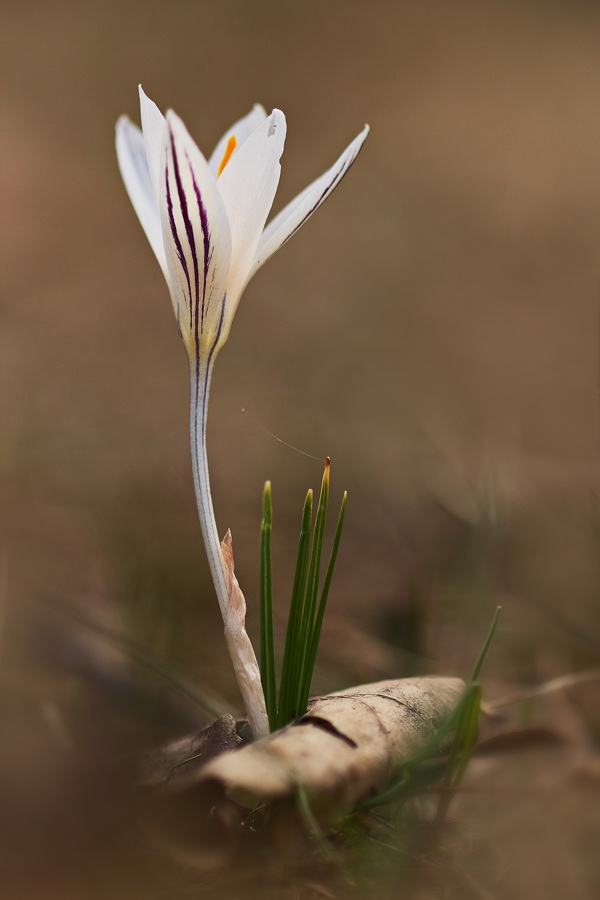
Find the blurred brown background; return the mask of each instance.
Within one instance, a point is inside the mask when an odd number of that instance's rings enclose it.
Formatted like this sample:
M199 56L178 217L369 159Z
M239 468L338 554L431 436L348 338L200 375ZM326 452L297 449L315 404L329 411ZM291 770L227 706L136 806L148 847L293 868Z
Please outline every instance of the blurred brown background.
M488 668L487 694L598 664L598 525L600 228L599 7L591 2L357 2L241 2L3 2L2 201L0 460L4 518L3 652L12 692L17 683L31 707L64 701L63 675L47 680L44 656L55 652L48 610L66 601L139 642L236 704L200 543L188 458L186 366L165 284L119 179L113 145L114 121L124 111L138 122L137 83L163 108L175 107L206 154L230 123L258 101L287 113L288 136L276 209L328 167L367 120L372 132L352 172L311 222L264 267L247 289L215 374L209 433L215 503L220 529L232 528L239 576L254 624L258 569L257 541L262 483L273 479L278 599L282 626L303 494L320 479L320 464L272 439L267 430L312 456L332 456L334 497L347 487L351 501L317 680L319 689L424 670L467 675L496 603L505 609ZM577 719L578 746L594 746L589 697L585 715L562 706L545 714Z

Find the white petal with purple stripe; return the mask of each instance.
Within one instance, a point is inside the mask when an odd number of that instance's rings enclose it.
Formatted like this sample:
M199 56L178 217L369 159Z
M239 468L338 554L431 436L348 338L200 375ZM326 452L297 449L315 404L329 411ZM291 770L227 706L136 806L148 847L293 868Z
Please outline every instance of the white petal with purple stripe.
M250 271L248 279L307 221L337 186L353 164L369 132L369 128L367 125L348 147L332 167L303 191L282 210L266 227L261 237L254 262Z
M167 139L163 152L160 203L163 233L171 288L178 312L178 319L182 335L191 356L212 351L215 335L220 328L231 254L231 234L225 209L216 181L205 160L181 120L172 111L167 116Z

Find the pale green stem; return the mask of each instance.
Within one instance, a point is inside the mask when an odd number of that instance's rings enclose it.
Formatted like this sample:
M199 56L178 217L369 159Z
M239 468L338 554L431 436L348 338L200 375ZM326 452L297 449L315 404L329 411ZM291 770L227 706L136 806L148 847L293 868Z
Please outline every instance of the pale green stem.
M252 731L256 739L269 733L268 722L258 663L245 627L245 602L233 574L233 561L228 568L223 552L216 524L210 486L206 439L207 411L213 364L211 360L203 364L191 359L190 363L191 385L190 420L190 438L193 476L199 519L210 570L225 627L225 638Z

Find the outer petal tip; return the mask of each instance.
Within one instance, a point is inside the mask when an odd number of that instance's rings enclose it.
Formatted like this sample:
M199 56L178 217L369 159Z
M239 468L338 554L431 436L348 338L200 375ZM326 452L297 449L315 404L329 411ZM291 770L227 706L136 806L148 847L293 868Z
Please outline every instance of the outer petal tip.
M170 130L173 131L183 129L187 133L189 133L183 121L177 114L173 109L169 108L165 114L165 119Z
M370 126L366 123L363 128L351 143L350 147L354 149L354 158L356 157L362 148L363 145L370 132Z
M283 130L283 139L285 136L287 125L285 116L281 110L274 108L269 118L270 124L268 135L270 138L278 130Z
M165 119L167 127L168 133L176 139L180 135L184 135L189 136L189 133L183 121L172 109L168 109L165 114Z
M165 117L168 133L176 140L181 137L184 137L190 140L193 140L189 134L189 132L184 122L171 108L166 111Z
M196 143L190 134L183 120L170 108L166 114L167 129L176 145L181 142L193 147L193 153L198 155L202 161L202 165L206 164L206 159Z
M154 105L153 101L152 101L144 91L141 82L138 86L138 93L141 109L146 105Z
M154 190L144 139L141 130L125 115L121 115L116 124L116 147L118 163L126 188L139 219L162 269L166 273L166 263L162 237L157 196Z
M115 124L115 128L117 137L121 134L128 128L135 127L131 121L131 119L125 114L120 115Z
M163 118L162 114L155 103L147 96L141 85L138 85L138 89L142 119L142 123L144 126L144 120L158 122L162 120Z

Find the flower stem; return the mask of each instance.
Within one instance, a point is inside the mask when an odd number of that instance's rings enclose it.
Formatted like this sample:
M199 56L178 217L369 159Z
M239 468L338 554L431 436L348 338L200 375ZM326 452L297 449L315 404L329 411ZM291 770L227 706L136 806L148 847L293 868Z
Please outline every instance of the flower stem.
M230 534L226 538L223 545L219 539L211 495L206 440L207 410L212 371L212 361L202 364L193 358L190 362L191 388L190 411L190 440L193 476L199 520L209 566L225 627L225 638L252 731L255 739L269 733L268 722L258 663L245 627L245 602L234 575Z

